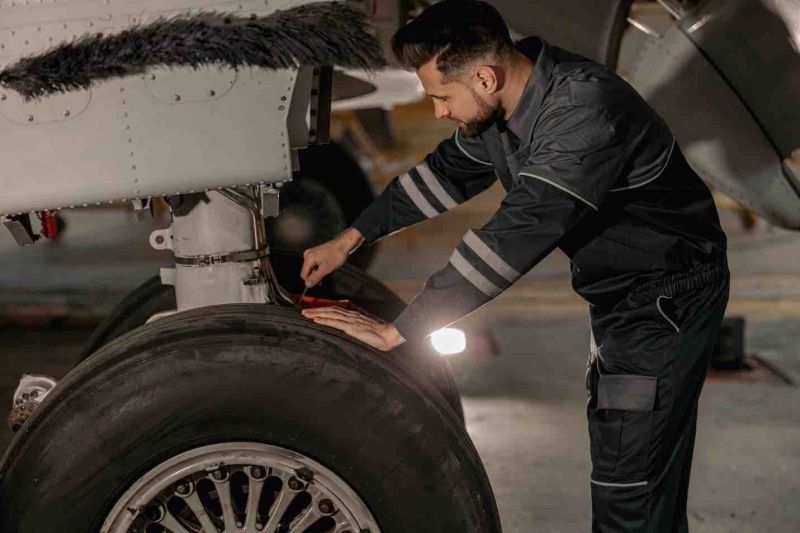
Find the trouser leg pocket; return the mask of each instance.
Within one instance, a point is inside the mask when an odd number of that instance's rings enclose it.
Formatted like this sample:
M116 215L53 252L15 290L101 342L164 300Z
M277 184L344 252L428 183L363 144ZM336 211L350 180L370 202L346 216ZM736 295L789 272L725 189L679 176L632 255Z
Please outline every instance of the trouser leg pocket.
M652 419L656 401L657 381L654 376L602 374L598 376L595 391L596 401L590 401L589 416L589 427L593 468L592 483L619 484L625 486L637 486L646 485L646 475L649 458Z

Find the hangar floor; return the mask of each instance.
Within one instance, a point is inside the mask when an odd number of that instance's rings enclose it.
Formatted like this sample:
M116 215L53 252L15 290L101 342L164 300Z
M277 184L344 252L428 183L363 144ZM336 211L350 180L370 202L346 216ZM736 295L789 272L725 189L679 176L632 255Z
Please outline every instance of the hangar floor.
M510 533L587 531L590 518L588 436L584 417L585 393L583 382L588 340L586 305L570 291L567 259L556 252L505 294L467 319L474 325L488 329L498 342L501 356L495 359L452 359L463 397L468 427L492 481L505 531ZM770 372L711 376L702 395L699 429L690 496L690 523L694 533L800 531L800 390ZM800 235L757 224L753 231L743 231L736 214L726 211L721 214L730 239L730 258L733 280L729 314L747 317L746 347L795 382L800 382L800 270ZM166 257L147 251L144 238L151 228L99 218L84 235L80 218L107 216L80 210L64 215L73 222L75 247L60 246L38 251L17 250L7 237L0 239L2 307L27 301L23 279L38 278L39 287L62 284L36 254L44 254L57 263L74 265L75 286L85 282L114 294L126 282L131 287L153 274ZM452 249L467 227L481 225L496 205L501 193L495 189L425 226L385 240L370 271L405 297L413 296L429 274L446 262ZM72 366L90 330L73 322L43 324L33 318L27 327L18 322L0 327L0 402L8 402L22 371L63 376ZM73 294L61 292L50 300L50 311L69 308L81 314ZM414 123L415 131L426 130L422 144L452 131L449 125L427 130ZM406 139L412 120L397 125L397 136ZM5 449L12 435L0 428L0 449ZM413 148L395 166L413 162Z

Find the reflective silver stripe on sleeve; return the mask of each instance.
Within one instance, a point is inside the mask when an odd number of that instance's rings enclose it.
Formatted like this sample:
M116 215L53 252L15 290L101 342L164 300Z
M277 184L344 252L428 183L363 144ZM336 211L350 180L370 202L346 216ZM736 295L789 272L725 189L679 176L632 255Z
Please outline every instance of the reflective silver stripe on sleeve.
M675 144L674 138L670 147L668 156L666 161L662 167L657 174L653 177L643 182L629 186L609 189L609 192L615 192L634 189L644 186L654 181L663 173L667 166L671 158Z
M596 485L610 487L627 487L644 486L649 483L646 481L631 483L610 483L597 481L593 479L589 479L591 483Z
M470 229L463 238L464 243L470 248L488 265L506 280L512 283L521 277L521 274L509 265L487 245Z
M492 162L487 162L479 159L471 155L463 148L459 142L459 129L457 128L455 132L454 140L456 145L462 153L472 160L481 164L489 166L493 166Z
M430 169L427 164L423 162L415 167L424 182L440 203L447 209L451 209L457 206L458 204L447 192L442 186L434 174Z
M536 175L530 173L520 172L519 175L523 175L531 177L547 183L580 200L588 205L595 210L599 210L597 206L584 197L573 191L549 179Z
M435 209L424 197L419 189L408 174L405 174L399 177L399 181L406 193L419 210L428 218L432 218L439 214Z
M450 258L450 262L456 269L460 273L471 283L478 289L492 299L503 291L496 286L472 266L467 261L456 249Z

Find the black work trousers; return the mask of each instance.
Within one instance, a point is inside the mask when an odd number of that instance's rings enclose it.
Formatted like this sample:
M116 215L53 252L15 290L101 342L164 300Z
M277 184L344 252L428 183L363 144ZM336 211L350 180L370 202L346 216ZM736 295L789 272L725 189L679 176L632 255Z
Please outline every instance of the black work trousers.
M592 344L587 379L589 398L587 409L591 451L592 532L597 533L688 533L686 506L697 419L698 401L717 334L728 301L729 277L726 262L700 266L684 274L675 275L637 291L608 309L591 308Z

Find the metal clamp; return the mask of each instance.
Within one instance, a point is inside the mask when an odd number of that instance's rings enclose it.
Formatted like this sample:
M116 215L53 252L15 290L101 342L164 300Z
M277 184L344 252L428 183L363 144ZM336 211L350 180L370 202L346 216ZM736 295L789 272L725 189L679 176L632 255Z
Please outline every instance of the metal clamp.
M176 265L187 266L210 266L233 262L239 262L254 261L269 256L269 247L259 249L223 254L186 257L175 256L175 261Z

